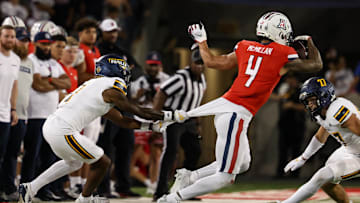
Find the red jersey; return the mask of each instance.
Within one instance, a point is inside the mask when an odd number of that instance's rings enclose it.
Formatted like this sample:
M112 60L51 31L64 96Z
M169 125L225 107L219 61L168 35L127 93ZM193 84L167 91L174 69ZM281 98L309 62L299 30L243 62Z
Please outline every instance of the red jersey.
M67 67L59 61L58 62L62 67L65 72L70 79L71 83L71 87L65 91L69 92L67 93L70 93L75 90L78 86L78 74L76 69L72 67Z
M29 42L28 45L28 55L35 52L35 46L33 42Z
M89 74L94 74L95 66L95 60L99 58L101 55L97 47L95 45L92 49L86 45L82 43L80 43L79 48L83 50L85 58L86 67L86 72L91 73Z
M274 42L267 44L262 44L257 42L244 40L237 43L235 47L235 51L238 63L238 75L231 87L223 96L226 99L236 104L244 106L247 109L254 115L267 100L280 79L280 69L289 61L298 58L297 52L291 47L279 44Z

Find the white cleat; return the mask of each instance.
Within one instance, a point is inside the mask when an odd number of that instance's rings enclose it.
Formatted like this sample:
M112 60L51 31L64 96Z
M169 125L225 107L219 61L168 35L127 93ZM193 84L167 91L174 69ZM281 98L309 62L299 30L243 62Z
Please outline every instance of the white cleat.
M177 200L171 201L170 202L167 198L167 195L163 195L162 197L157 200L157 203L180 203L180 201L175 201Z
M181 189L182 189L186 187L191 184L190 179L191 173L192 172L184 168L181 169L177 169L176 172L177 172L175 176L176 177L175 181L170 190L170 193L175 193Z
M109 199L105 198L107 197L94 196L96 197L92 197L92 203L110 203Z
M30 203L32 202L31 187L30 183L23 183L19 185L19 202L22 203Z
M91 196L90 198L84 198L81 194L75 201L75 203L110 203L109 199L108 199L104 197L94 196L96 197Z

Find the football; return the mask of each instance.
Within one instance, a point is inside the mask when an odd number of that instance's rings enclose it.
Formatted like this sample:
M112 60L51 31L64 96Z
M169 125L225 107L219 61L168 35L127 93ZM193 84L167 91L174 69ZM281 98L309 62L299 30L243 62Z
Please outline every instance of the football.
M292 47L295 49L299 56L299 58L304 59L306 59L308 56L308 50L307 41L303 40L297 40L292 43Z

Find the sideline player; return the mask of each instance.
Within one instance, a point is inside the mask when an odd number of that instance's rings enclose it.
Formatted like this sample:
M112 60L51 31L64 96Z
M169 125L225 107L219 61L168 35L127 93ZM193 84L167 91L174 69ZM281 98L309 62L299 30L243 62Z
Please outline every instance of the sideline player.
M206 32L202 23L189 26L188 31L190 35L199 45L202 58L207 67L222 70L238 67L238 75L229 91L221 97L188 112L181 116L188 117L215 115L214 122L217 134L216 147L215 151L216 161L207 166L192 172L180 169L172 190L177 192L161 197L157 202L178 202L219 189L233 182L237 174L243 173L249 169L251 158L247 135L247 128L252 118L258 110L267 100L282 75L289 71L318 71L322 69L322 59L310 36L300 36L295 39L308 40L308 59L299 59L296 51L288 45L292 42L292 28L289 20L284 14L277 12L268 12L259 19L256 28L256 34L259 38L259 42L243 40L237 43L233 52L226 55L215 56L210 51L207 44Z
M49 144L56 155L62 159L51 166L30 183L24 183L19 186L20 201L28 203L41 187L65 175L77 170L82 166L84 162L90 164L90 169L85 186L76 202L87 203L92 201L99 200L91 196L92 193L101 181L106 171L110 164L110 159L105 155L102 149L92 142L86 137L80 135L80 131L93 120L100 116L104 116L120 126L127 128L136 128L156 130L160 130L162 122L153 123L142 123L130 118L123 117L120 111L127 111L149 120L160 120L171 121L174 116L176 120L181 121L177 112L161 112L150 109L140 107L129 102L126 96L130 77L130 69L127 63L123 58L113 54L101 57L96 63L95 75L99 77L86 82L64 98L54 113L48 117L43 128L44 138Z
M337 202L341 202L348 203L350 200L346 193L340 184L341 181L359 177L360 165L360 113L355 105L350 101L341 97L335 97L335 91L333 85L324 78L314 77L307 80L303 85L300 92L300 100L311 113L312 117L316 120L320 127L301 156L289 162L285 168L285 172L296 170L304 165L306 161L322 147L330 135L338 141L341 145L328 159L324 167L318 170L309 181L299 188L293 195L282 203L294 203L303 201L310 197L317 192L320 187L332 198Z

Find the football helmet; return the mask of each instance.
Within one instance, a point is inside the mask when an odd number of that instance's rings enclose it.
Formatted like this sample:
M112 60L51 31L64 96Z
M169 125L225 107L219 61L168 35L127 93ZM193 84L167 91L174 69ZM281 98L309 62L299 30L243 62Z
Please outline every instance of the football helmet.
M118 55L114 54L108 54L101 57L96 61L95 66L95 75L97 76L112 77L119 77L123 79L127 84L128 85L130 81L131 74L131 70L130 67L127 62L124 58Z
M7 25L11 26L15 28L19 27L23 27L26 28L26 26L22 19L16 16L10 16L8 17L7 17L3 20L2 25L2 26Z
M31 28L30 31L31 40L34 41L34 39L35 35L39 32L47 32L51 34L53 37L54 33L58 30L58 27L51 21L38 21L34 23Z
M269 12L265 14L258 20L256 30L256 35L260 37L264 37L283 45L289 45L292 41L292 29L290 21L285 15L279 12Z
M313 117L314 116L319 115L321 110L322 109L330 105L332 101L334 101L336 97L335 95L335 91L334 87L329 81L324 78L320 77L312 77L305 81L301 88L300 93L299 99L311 113ZM313 110L309 109L308 107L308 103L307 99L314 96L316 97L317 108Z

